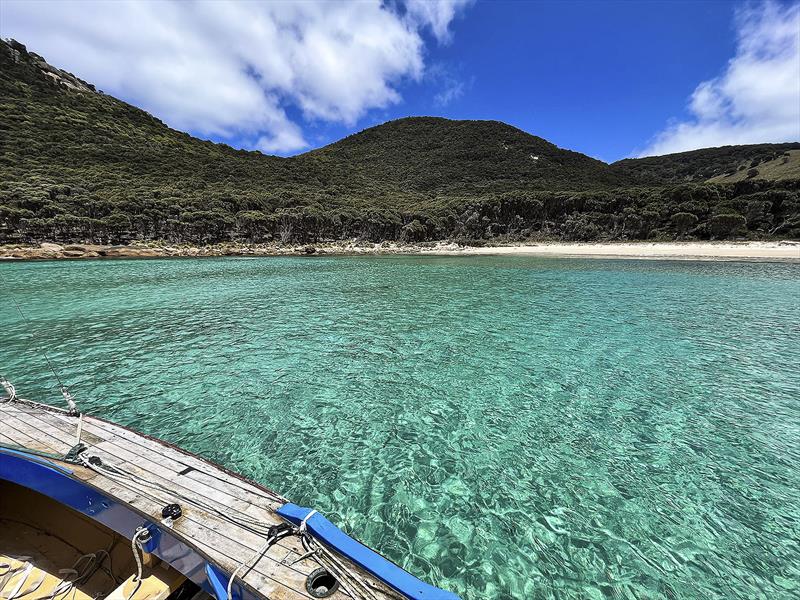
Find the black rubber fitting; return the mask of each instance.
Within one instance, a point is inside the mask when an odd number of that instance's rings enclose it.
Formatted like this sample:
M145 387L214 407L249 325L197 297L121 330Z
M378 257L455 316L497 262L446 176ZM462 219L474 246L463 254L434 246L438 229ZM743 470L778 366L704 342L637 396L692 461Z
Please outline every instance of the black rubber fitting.
M309 574L306 580L306 591L314 598L325 598L333 595L339 589L339 581L324 568L318 568Z

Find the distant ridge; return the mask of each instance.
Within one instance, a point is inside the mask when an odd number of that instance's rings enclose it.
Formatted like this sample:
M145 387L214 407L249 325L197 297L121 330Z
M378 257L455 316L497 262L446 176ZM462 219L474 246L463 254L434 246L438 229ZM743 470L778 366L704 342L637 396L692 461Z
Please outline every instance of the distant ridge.
M708 180L714 178L724 181L737 173L742 175L735 180L746 178L748 170L771 161L778 161L782 164L795 163L794 152L800 150L800 142L775 144L732 145L636 159L626 159L613 163L612 167L621 172L639 176L650 182L662 183L670 183ZM789 169L762 169L752 177L773 180L797 178L800 174Z
M415 241L454 239L470 243L524 239L606 240L800 237L800 182L795 162L800 143L715 148L667 156L625 160L609 165L497 121L456 121L435 117L408 117L370 128L325 147L290 158L270 156L203 141L174 130L146 112L98 91L89 83L51 65L16 41L0 42L0 243L49 241L115 243L154 239L172 242L269 241L312 243L319 240L352 238Z

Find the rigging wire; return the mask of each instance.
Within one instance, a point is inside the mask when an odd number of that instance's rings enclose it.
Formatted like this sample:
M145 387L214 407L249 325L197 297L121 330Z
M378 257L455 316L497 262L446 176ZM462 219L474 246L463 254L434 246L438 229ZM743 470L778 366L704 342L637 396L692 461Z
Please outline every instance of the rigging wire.
M77 414L77 407L73 397L64 383L49 356L44 348L40 347L39 349L43 355L49 368L59 385L60 392L66 401L72 413ZM5 277L0 270L0 281L3 289L11 300L22 319L30 328L32 324L31 320L25 314L15 296L11 290Z

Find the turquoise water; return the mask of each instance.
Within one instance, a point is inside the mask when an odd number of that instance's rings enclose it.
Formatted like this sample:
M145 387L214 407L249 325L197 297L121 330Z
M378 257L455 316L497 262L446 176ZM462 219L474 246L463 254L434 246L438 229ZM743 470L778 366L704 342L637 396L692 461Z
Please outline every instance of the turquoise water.
M62 403L37 347L44 343L84 409L168 440L229 466L322 513L411 571L470 600L489 598L790 598L800 591L800 265L780 264L538 259L532 258L322 257L302 258L0 263L0 271L34 324L25 327L6 296L0 307L3 336L0 369L27 398Z

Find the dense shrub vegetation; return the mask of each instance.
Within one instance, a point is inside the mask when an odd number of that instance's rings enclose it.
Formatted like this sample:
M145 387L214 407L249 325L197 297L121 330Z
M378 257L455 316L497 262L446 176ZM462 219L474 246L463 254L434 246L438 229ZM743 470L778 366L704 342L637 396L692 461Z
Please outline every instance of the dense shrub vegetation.
M755 176L732 184L704 183L705 178L745 164L747 169L800 144L731 147L606 164L498 122L413 118L390 122L295 158L278 158L202 141L171 129L147 113L99 92L51 67L19 45L0 44L0 242L41 241L123 243L137 238L200 243L230 240L300 242L352 238L418 241L449 238L463 240L546 238L575 240L678 239L722 239L736 237L800 237L800 180L769 181Z
M748 176L754 177L759 174L757 166L765 162L787 157L790 150L800 149L800 143L795 143L728 146L691 151L662 156L622 160L614 163L613 168L624 174L638 177L642 182L659 184L670 183L703 182L714 177L732 175L738 171L747 171Z

